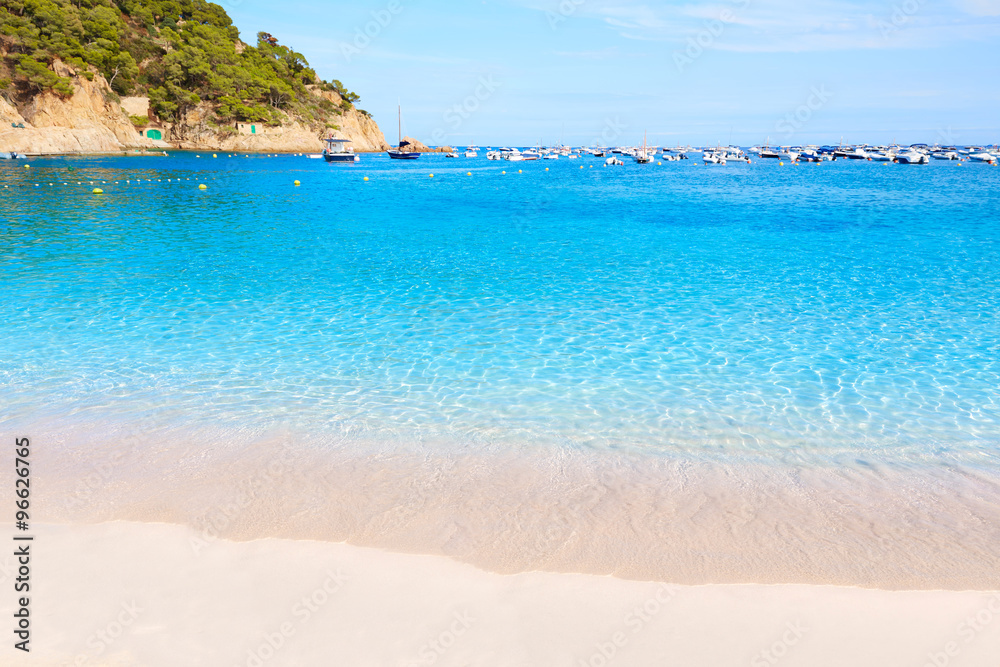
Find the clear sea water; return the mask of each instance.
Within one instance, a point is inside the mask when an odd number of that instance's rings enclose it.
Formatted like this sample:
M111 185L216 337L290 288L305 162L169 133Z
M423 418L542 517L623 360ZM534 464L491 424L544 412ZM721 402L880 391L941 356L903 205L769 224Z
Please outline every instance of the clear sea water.
M167 157L89 157L0 161L0 398L7 427L39 432L80 423L160 423L336 434L358 442L419 443L425 453L533 451L739 464L743 462L794 468L956 470L996 478L1000 455L1000 168L952 162L918 166L847 162L780 166L775 162L715 167L686 162L604 168L596 158L516 163L425 156L414 162L392 162L383 155L364 155L358 165L330 165L306 158L174 153Z

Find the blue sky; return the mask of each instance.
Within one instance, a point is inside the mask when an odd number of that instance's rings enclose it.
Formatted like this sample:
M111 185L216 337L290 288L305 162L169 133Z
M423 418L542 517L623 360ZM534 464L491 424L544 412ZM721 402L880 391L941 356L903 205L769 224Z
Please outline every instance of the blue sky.
M720 2L645 2L629 0L385 0L330 3L317 0L227 0L222 3L247 41L263 29L304 54L324 79L337 78L362 97L359 105L374 115L391 143L396 141L396 102L403 103L403 132L430 144L640 144L645 130L651 144L773 143L888 142L996 143L1000 135L1000 0L805 0L724 0Z

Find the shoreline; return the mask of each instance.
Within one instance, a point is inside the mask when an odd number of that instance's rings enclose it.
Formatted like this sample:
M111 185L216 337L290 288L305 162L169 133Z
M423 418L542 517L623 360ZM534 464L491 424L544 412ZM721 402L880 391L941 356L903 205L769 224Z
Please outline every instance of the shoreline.
M5 646L5 664L174 665L181 654L189 665L271 666L325 664L335 655L337 664L459 667L533 664L572 667L663 664L774 665L802 667L830 664L874 667L892 664L923 665L941 653L952 667L975 667L990 663L1000 642L1000 594L993 592L891 592L832 586L744 585L674 586L588 575L535 572L512 575L489 574L442 557L399 554L342 544L269 539L244 543L217 540L200 546L196 532L179 526L117 522L98 525L35 524L32 655L30 662ZM3 614L11 611L10 595L0 600Z
M672 453L654 457L558 448L542 451L526 447L476 445L474 454L459 442L415 443L404 440L372 441L269 430L234 434L214 428L124 431L107 424L104 429L49 434L37 476L49 493L37 504L38 519L57 523L154 522L190 526L207 537L246 542L265 538L310 540L448 557L490 572L513 574L532 571L569 572L689 585L758 583L856 586L881 590L1000 590L1000 557L994 549L1000 527L1000 474L973 467L945 470L886 465L848 469L835 463L821 468L803 460L771 464L701 460Z

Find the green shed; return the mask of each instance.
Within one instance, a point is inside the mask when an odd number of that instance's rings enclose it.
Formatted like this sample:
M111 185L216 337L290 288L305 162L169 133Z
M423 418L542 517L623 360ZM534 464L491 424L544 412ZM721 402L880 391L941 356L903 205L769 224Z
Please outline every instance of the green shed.
M146 133L147 138L155 140L162 140L162 132L158 129L148 129Z

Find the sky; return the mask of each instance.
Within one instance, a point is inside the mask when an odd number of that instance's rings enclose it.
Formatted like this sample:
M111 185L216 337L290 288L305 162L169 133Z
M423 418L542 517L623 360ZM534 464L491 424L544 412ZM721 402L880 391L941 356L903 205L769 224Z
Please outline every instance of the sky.
M723 0L719 2L662 2L634 0L361 0L333 2L318 0L222 0L244 40L253 41L258 31L266 31L305 56L323 79L337 79L360 96L359 107L371 112L391 144L397 142L397 104L401 104L403 132L431 145L635 145L672 145L848 143L997 143L1000 136L1000 0Z

